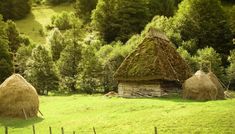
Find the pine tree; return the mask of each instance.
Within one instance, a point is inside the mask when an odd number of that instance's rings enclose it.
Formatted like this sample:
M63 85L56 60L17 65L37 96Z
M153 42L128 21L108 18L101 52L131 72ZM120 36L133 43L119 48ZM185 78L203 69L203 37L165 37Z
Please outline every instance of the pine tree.
M16 27L16 25L13 21L9 20L7 22L7 26L6 30L9 42L10 51L14 53L15 53L20 46L21 44L21 38L19 32Z
M58 78L55 71L55 67L51 55L50 57L48 50L47 52L46 48L40 45L37 46L37 47L33 49L31 57L27 64L27 69L25 73L26 74L26 78L35 86L39 94L48 94L48 91L55 90L59 89L58 88Z

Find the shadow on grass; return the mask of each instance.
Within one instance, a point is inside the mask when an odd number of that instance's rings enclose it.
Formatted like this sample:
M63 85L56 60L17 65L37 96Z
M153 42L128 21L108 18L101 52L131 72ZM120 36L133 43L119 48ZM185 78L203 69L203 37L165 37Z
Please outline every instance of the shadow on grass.
M38 123L44 120L43 118L35 117L36 118L31 118L27 120L23 119L19 119L7 118L0 118L0 123L2 126L6 126L14 128L21 128L33 125L34 124Z
M208 101L193 100L187 99L183 99L181 95L177 94L173 94L173 95L164 96L160 97L151 97L153 98L149 97L137 98L126 98L129 99L148 99L153 100L168 101L176 102L191 103L199 103L210 102ZM222 100L210 100L213 101L224 101ZM226 100L225 98L224 100Z

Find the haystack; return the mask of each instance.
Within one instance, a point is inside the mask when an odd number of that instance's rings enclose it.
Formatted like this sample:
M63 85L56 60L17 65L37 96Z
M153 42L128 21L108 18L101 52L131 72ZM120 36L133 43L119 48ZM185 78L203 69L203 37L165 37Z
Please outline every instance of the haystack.
M155 29L151 28L147 35L144 39L138 46L136 50L135 50L128 56L126 58L116 72L114 76L119 83L118 88L120 96L128 97L135 96L161 96L164 94L164 90L178 88L183 81L190 77L190 69L186 63L176 50L174 46L166 36L162 33Z
M36 91L34 87L30 84L19 74L13 74L13 75L6 79L0 86L0 116L3 117L22 118L28 117L27 118L38 116L37 115L37 114L39 110L39 99Z
M195 75L188 79L187 79L183 85L183 97L189 99L200 100L204 101L209 100L223 99L224 97L224 95L223 88L218 79L215 75L211 72L207 74L200 70L196 72Z
M225 98L224 89L220 81L217 77L213 72L209 72L207 75L210 79L215 85L217 88L217 94L216 99L224 99Z

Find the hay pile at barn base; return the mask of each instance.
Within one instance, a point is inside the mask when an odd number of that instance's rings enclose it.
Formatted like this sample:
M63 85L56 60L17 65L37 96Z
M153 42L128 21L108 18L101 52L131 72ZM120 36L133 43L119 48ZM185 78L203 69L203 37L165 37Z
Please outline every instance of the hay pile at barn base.
M36 117L39 110L39 100L38 95L34 87L30 84L19 74L13 74L13 75L6 79L0 86L0 115L1 117L20 118L25 118Z
M191 78L187 79L183 85L183 98L188 99L190 99L202 101L213 100L224 99L224 90L221 84L216 76L211 72L210 71L207 75L204 71L198 70Z

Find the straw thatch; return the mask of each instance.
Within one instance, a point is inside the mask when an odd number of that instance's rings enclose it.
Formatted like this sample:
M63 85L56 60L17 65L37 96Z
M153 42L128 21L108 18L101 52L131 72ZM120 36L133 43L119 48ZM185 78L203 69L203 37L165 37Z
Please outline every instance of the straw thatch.
M188 79L187 79L183 85L183 97L188 99L201 100L203 101L208 100L224 99L224 92L223 88L218 79L215 75L211 72L207 74L200 70L196 72L195 75Z
M161 33L154 29L150 29L149 33L148 34L143 41L137 48L137 49L128 56L126 58L116 72L114 76L116 80L121 81L141 81L158 80L177 81L182 82L188 78L190 77L190 73L189 68L185 61L181 57L173 46L173 45L165 35Z
M25 80L21 75L17 74L13 74L13 75L6 79L0 86L0 116L3 117L23 118L28 117L26 118L38 116L37 115L39 108L39 99L36 91L34 87Z

